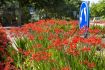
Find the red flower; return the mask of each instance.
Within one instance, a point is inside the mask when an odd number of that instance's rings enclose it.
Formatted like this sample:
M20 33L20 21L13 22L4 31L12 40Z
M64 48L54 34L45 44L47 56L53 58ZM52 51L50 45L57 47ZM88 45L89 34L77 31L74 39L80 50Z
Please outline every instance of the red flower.
M3 62L2 64L0 61L0 70L4 70Z
M63 30L61 29L58 28L54 29L55 33L58 34Z
M45 22L45 20L39 20L39 21L34 23L34 24L43 25Z
M71 70L71 68L66 66L66 67L61 68L61 70Z
M69 41L68 39L63 39L62 42L63 45L68 45Z
M52 40L54 38L54 34L50 33L49 34L48 40Z
M41 27L37 25L34 25L32 28L32 30L38 33L44 32L44 29Z
M7 62L11 63L15 61L10 57L7 57Z
M34 48L41 48L42 46L42 44L38 43L38 44L31 46Z
M88 44L97 45L97 44L101 44L101 38L93 37L94 36L90 37L87 39Z
M67 21L65 20L60 20L59 19L58 24L63 25L67 24Z
M0 52L4 53L2 52L4 52L4 48L0 47Z
M83 64L88 65L89 61L87 60L85 60L84 59Z
M90 29L89 28L89 32L92 34L96 34L100 32L100 30L98 29L92 29L94 30Z
M34 36L33 35L29 35L29 39L32 40L34 40Z
M71 50L72 49L76 49L77 48L76 43L71 42L70 45Z
M50 49L54 46L49 45L47 48Z
M79 51L77 50L73 50L75 49L68 48L66 51L67 53L74 56L78 56L79 55Z
M7 62L4 68L4 70L10 70L10 63Z
M76 26L78 24L78 20L71 20L70 23L71 24Z
M97 65L93 62L89 63L87 65L89 69L91 69L95 67Z
M89 62L88 60L84 60L83 63L84 64L90 69L94 68L96 65L94 62Z
M25 51L22 53L26 56L27 56L31 53L29 51Z
M18 48L19 52L22 54L23 53L23 49L22 48Z
M38 38L39 40L43 40L44 39L43 36L39 36Z
M5 29L1 27L0 30L0 47L6 47L7 44L9 40L7 39L7 35Z
M80 37L79 36L76 36L72 39L72 43L78 43L80 41Z
M91 50L91 48L89 47L84 47L80 50L83 52L87 52Z
M42 44L37 44L36 46L37 48L41 48L42 46Z
M105 48L105 43L102 43L101 46L103 48Z
M37 51L34 55L33 53L31 59L32 57L32 60L40 61L43 60L48 60L51 55L51 53L40 51L38 53Z
M40 53L36 52L38 53L32 54L32 58L31 56L32 60L40 61L41 60Z
M68 33L69 35L73 35L76 31L76 28L73 28L69 30Z
M81 35L85 33L85 31L86 30L82 29L80 30L79 30L78 34Z
M55 46L60 46L61 44L61 40L59 38L55 40L54 39L53 44Z
M55 20L51 19L46 21L48 22L46 23L51 24L55 24Z

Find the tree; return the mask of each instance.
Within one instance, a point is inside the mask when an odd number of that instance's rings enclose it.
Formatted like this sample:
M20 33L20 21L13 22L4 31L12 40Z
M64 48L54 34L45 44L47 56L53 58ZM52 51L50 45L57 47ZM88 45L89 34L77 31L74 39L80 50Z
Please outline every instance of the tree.
M65 17L74 18L73 13L73 11L75 11L79 12L81 1L82 0L2 0L0 3L0 4L5 5L7 5L7 1L8 2L12 4L15 4L13 2L15 1L19 3L19 9L24 16L24 20L21 21L27 20L24 22L23 23L27 22L30 17L29 10L30 5L32 7L36 10L39 10L39 14L43 15L44 13L47 17L48 18L60 18ZM7 7L9 6L4 6Z
M90 9L91 15L91 17L99 16L100 15L96 13L98 13L97 8L97 4L93 3Z
M105 0L101 0L100 2L95 4L93 3L91 7L91 16L94 17L96 16L101 17L105 17Z
M36 9L43 10L43 12L44 12L48 15L52 17L56 17L60 18L64 16L65 17L69 17L73 18L73 14L72 16L74 10L75 11L79 11L80 3L81 5L81 0L75 0L77 1L73 0L18 0L20 4L22 7L27 6L27 7L31 5L33 7Z

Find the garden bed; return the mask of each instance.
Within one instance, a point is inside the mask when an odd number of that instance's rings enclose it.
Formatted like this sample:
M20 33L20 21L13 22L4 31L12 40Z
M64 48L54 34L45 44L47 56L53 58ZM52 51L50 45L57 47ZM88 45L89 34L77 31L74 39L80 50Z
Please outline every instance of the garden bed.
M4 68L8 67L7 70L11 69L11 67L15 69L13 70L104 70L105 64L105 58L101 52L97 52L97 47L104 49L105 48L105 44L104 39L100 37L102 33L103 35L104 33L105 32L97 28L93 28L89 29L89 33L91 34L88 38L84 38L80 36L84 34L84 29L79 30L78 23L78 21L71 21L59 20L51 19L49 20L41 20L37 22L31 23L26 24L19 28L14 29L16 28L10 29L10 30L11 37L14 37L16 42L15 45L18 49L18 51L15 50L12 45L8 45L8 46L6 49L6 50L8 54L10 56L5 58L9 58L4 61L5 66L4 67ZM8 64L9 66L6 65ZM9 60L11 61L8 61Z

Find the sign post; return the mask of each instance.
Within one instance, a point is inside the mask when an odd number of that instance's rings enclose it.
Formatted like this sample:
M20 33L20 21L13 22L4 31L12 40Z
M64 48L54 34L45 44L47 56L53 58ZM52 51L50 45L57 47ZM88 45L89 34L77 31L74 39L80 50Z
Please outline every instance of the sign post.
M84 37L87 38L88 31L89 25L89 9L88 2L82 2L80 9L79 24L79 28L81 29L84 28L85 29L85 33Z

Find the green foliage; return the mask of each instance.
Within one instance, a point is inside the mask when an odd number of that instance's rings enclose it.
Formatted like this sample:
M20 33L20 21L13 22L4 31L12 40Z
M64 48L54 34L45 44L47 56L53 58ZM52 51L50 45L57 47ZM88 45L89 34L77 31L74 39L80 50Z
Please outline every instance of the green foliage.
M37 9L42 10L43 10L44 14L48 15L47 16L47 18L53 18L51 17L55 18L58 17L56 18L69 17L73 18L73 11L79 11L80 3L81 5L81 0L75 0L77 1L73 0L40 0L42 1L36 0L31 0L29 4L29 2L27 3L29 7L30 3L31 5L32 6Z
M21 17L21 19L19 19L23 22L20 24L23 24L27 22L29 22L29 21L31 18L31 16L29 12L29 7L33 7L35 10L35 12L39 17L40 19L53 18L65 19L69 20L71 19L75 19L78 17L76 16L74 17L73 13L75 10L78 15L79 13L79 9L81 2L81 0L75 0L77 1L73 0L4 0L0 2L0 6L5 6L5 8L8 8L6 9L11 10L12 7L13 8L15 12L15 7L17 7L19 4L19 9ZM37 10L38 12L37 14L36 12ZM13 4L14 6L12 6ZM9 7L10 9L8 9ZM18 2L18 5L17 4Z
M94 16L105 17L105 0L101 0L100 2L95 4L93 3L91 7L91 16L94 17Z

